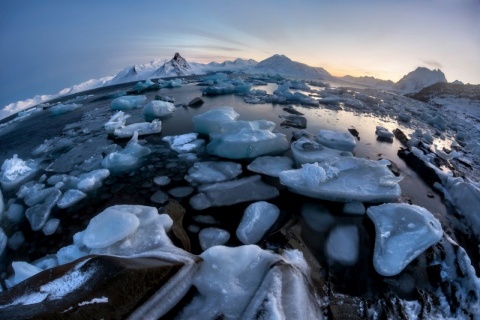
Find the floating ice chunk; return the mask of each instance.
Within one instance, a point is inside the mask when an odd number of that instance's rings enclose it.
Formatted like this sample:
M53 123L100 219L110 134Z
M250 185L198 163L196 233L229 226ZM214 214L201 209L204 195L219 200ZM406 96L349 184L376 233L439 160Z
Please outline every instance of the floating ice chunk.
M200 231L198 237L199 235L199 240L202 250L206 250L214 246L221 245L225 244L230 238L230 233L227 231L219 228L209 227L210 228L205 228Z
M263 238L265 234L272 226L279 217L280 210L274 205L264 201L260 201L251 204L246 209L239 225L236 231L237 238L244 244L254 244L258 242Z
M25 241L24 235L23 235L22 231L18 230L8 239L8 247L13 250L16 250L20 248ZM0 250L1 248L1 243L0 245ZM1 251L0 253L1 255Z
M143 112L146 120L149 120L157 118L164 117L170 115L175 111L175 107L173 103L168 102L164 101L154 100L145 105L144 108L144 112Z
M313 230L317 232L324 232L328 230L335 222L335 218L329 210L323 205L319 203L307 203L302 206L301 213L304 220L307 225Z
M182 79L178 78L179 79L174 79L166 81L160 84L161 88L174 88L181 87L183 83Z
M393 142L394 135L392 132L388 131L388 129L381 126L377 126L376 129L375 134L377 135L378 139L391 142L392 140Z
M342 132L327 130L319 130L317 134L317 138L318 142L324 146L334 149L343 151L347 151L351 152L355 147L356 141L353 135L349 132Z
M136 215L125 210L120 210L114 207L109 207L99 214L90 220L90 222L83 236L83 243L90 248L105 248L123 239L129 235L135 232L140 224L140 221Z
M43 203L35 205L26 210L25 214L30 223L31 227L33 231L37 231L43 228L49 217L52 209L56 204L61 196L61 191L55 188L48 197L46 197Z
M173 188L168 191L169 194L176 198L183 198L189 196L194 190L193 188L188 186L183 186L185 187L179 187Z
M67 113L77 109L81 107L83 105L74 103L72 104L59 104L49 108L49 111L54 115L59 115Z
M291 158L283 156L272 157L270 156L265 156L263 157L258 157L247 166L247 169L253 172L259 173L274 177L278 177L281 171L290 170L293 168L293 161Z
M201 139L197 139L198 133L189 133L181 135L173 136L167 136L161 139L166 142L170 145L171 149L179 153L186 153L191 152L197 150L204 145L205 141Z
M115 137L120 138L129 138L133 137L134 133L137 132L139 136L160 133L162 129L162 124L160 120L155 119L151 122L135 123L124 127L116 128L113 133Z
M168 201L169 197L168 198L168 194L161 190L157 190L150 198L151 201L155 203L163 204Z
M335 228L331 231L327 239L326 244L326 250L329 258L343 265L348 266L354 265L357 261L359 253L359 239L358 228L354 225L343 225Z
M319 102L316 100L306 95L299 92L292 93L289 89L289 83L285 83L281 85L273 92L273 95L284 98L287 102L304 104L318 106Z
M254 130L244 128L237 133L233 133L224 135L216 134L211 136L211 140L207 147L207 152L219 156L231 159L247 159L265 155L280 154L286 151L290 146L284 134L278 133L273 133L268 130Z
M125 114L123 111L119 111L113 115L104 125L104 128L106 132L110 135L114 134L115 129L121 128L125 126L126 121L130 116L129 114Z
M237 120L230 122L223 122L218 124L219 130L214 133L229 134L236 133L243 129L260 130L265 130L272 131L275 127L275 123L271 121L265 120L257 120L249 121ZM215 132L210 132L213 133Z
M343 213L353 215L361 215L365 214L365 206L360 202L346 202L343 208Z
M60 223L60 220L58 219L50 219L45 225L42 230L46 236L51 235L57 230L57 229Z
M29 191L25 196L24 199L25 204L30 207L38 204L44 201L47 197L56 192L57 189L53 187L52 188L40 189L35 190L35 187L26 189Z
M157 83L155 83L149 79L146 80L137 82L133 88L132 87L132 92L139 94L139 93L143 93L148 91L152 91L160 89L160 85Z
M198 189L200 193L190 198L190 203L194 209L201 210L213 206L225 206L253 200L266 200L276 197L279 193L277 189L261 181L261 177L258 175L231 181L217 183L210 185L200 186Z
M382 184L382 179L394 177L393 173L388 169L386 165L375 161L350 157L340 157L328 160L321 164L305 164L301 169L285 171L279 174L280 182L288 187L293 192L307 196L324 200L348 202L354 201L367 202L389 202L394 200L400 196L401 191L398 183L393 183L389 185Z
M243 82L243 81L239 79L237 80L227 80L223 81L219 80L216 81L217 83L204 89L203 92L204 95L219 95L239 93L248 93L252 86L252 84Z
M56 254L59 266L60 265L65 264L71 262L87 255L90 253L90 250L84 246L80 246L76 244L72 244L72 245L67 246L60 249Z
M70 189L65 192L59 201L58 200L57 206L62 209L70 207L87 197L87 195L83 192L79 190L75 189Z
M194 131L199 133L207 135L213 132L218 132L220 129L219 123L233 122L240 116L232 107L221 107L219 108L213 109L201 114L194 116L192 119L194 123Z
M77 188L81 191L86 192L97 189L98 188L102 185L103 180L107 178L110 174L110 171L107 169L98 169L87 173L82 174L77 178L79 178L79 182L77 184Z
M136 168L140 164L141 158L147 155L151 152L149 148L141 146L138 142L138 132L135 132L132 138L125 147L125 148L119 151L113 152L108 155L103 159L101 166L114 172L120 172L132 170Z
M130 96L126 96L118 97L111 102L111 109L114 110L124 110L133 109L138 107L144 104L147 99L148 98L144 95L134 96Z
M29 161L25 161L19 158L15 153L12 158L5 160L1 167L1 176L0 181L2 186L5 191L8 191L16 188L20 185L33 178L37 171L37 167L35 163L31 160Z
M40 272L43 271L43 270L33 265L23 261L15 261L11 263L14 270L14 275L12 278L8 279L8 286L11 287Z
M308 163L323 162L331 158L336 157L342 156L349 157L353 157L352 152L344 151L328 148L305 137L303 137L298 140L292 143L291 148L295 161L298 165Z
M426 209L418 206L412 205L395 203L371 207L367 209L367 214L373 222L375 226L376 233L374 255L373 263L376 270L379 274L386 276L392 276L399 273L413 260L428 248L436 243L441 239L443 232L440 222Z
M79 178L77 177L65 174L57 174L59 175L54 175L50 176L47 180L48 185L56 186L60 184L62 184L61 190L67 190L76 188L77 184L78 184Z
M220 161L207 161L203 162L196 162L188 171L188 175L184 177L188 182L193 183L203 184L210 183L221 182L233 179L242 173L242 166L239 164L234 162Z
M476 234L477 237L480 237L480 216L478 213L478 208L480 208L480 189L472 183L462 181L458 181L452 180L447 183L446 188L450 197L449 196L449 201L453 204L458 212L465 217L466 220Z
M2 255L7 245L8 241L8 239L5 233L4 232L2 227L0 227L0 255Z
M12 203L9 207L5 214L8 219L16 224L20 222L24 215L24 208L21 204L13 203Z
M156 185L162 186L166 186L166 185L170 184L171 180L168 176L157 176L159 177L155 177L154 180L153 180Z

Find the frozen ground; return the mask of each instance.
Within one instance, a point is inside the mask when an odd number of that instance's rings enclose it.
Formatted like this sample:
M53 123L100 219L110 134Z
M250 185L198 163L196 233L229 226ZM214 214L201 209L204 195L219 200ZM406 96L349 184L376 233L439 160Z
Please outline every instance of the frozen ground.
M63 311L88 313L91 307L121 306L114 294L100 293L96 296L81 296L79 292L95 281L92 270L111 270L84 256L94 253L129 259L149 259L180 266L149 300L126 311L124 315L187 318L199 314L207 318L284 317L289 319L338 318L347 313L356 318L472 318L480 315L479 257L478 242L480 235L475 213L479 203L479 131L476 106L463 106L464 113L453 113L452 105L440 107L378 90L315 86L264 77L233 80L220 75L222 87L242 87L241 96L220 90L221 95L205 95L202 107L187 107L188 102L205 92L195 79L158 92L175 100L174 110L169 103L151 103L157 92L144 92L144 97L118 104L118 92L131 89L130 84L102 90L76 101L78 108L59 107L61 113L42 110L19 118L1 127L2 192L0 199L0 238L2 286L0 313L21 315L35 309L48 314L40 305L54 306L61 295ZM140 137L116 138L112 133L140 126L157 113L162 129ZM284 116L296 111L303 114L307 128L300 130L284 123ZM75 261L54 279L46 280L44 270ZM375 134L379 125L388 133L399 127L406 135L388 139ZM177 203L184 207L183 216L170 209ZM245 83L261 83L246 91ZM142 270L149 269L144 260ZM163 110L153 110L156 104Z

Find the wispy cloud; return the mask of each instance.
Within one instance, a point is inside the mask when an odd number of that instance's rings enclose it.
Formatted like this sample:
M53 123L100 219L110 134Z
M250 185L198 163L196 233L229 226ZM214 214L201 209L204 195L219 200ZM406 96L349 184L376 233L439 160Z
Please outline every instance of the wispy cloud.
M428 66L432 68L436 68L439 69L443 68L443 65L437 61L433 60L420 60Z

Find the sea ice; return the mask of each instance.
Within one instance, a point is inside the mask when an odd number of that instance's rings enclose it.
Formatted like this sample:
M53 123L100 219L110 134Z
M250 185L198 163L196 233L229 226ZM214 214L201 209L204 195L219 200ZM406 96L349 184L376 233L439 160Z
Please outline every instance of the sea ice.
M199 239L200 245L203 251L204 251L214 246L220 245L224 245L230 238L230 234L228 231L218 228L210 227L202 229L199 233Z
M11 250L15 250L14 251L20 248L25 241L25 239L22 231L21 230L17 230L8 240L8 246ZM0 252L2 247L0 243ZM0 254L1 256L1 251Z
M268 230L269 230L279 217L280 210L274 205L264 201L261 201L250 204L246 209L239 225L236 231L237 238L244 244L254 244L260 241Z
M147 99L148 98L144 95L141 95L137 96L125 96L119 97L115 99L111 102L111 109L114 110L124 110L133 109L138 107L144 104Z
M239 79L234 80L227 80L223 81L218 79L215 84L204 89L203 92L204 95L212 95L210 96L218 95L231 94L240 93L244 94L249 92L252 86L250 83L246 83Z
M276 197L279 193L277 189L261 181L261 177L258 175L253 176L230 181L217 183L209 185L205 185L198 187L200 193L191 197L190 203L194 209L201 210L213 206L226 206L248 201L257 200L266 200Z
M161 190L157 190L150 198L151 201L155 203L163 204L168 201L169 197L168 198L168 194Z
M77 184L77 188L81 191L86 192L94 190L98 188L102 185L103 180L107 178L110 174L110 171L107 169L99 169L79 175L79 180Z
M341 157L337 158L332 158L320 164L316 163L312 164L304 164L301 169L284 171L279 176L281 183L285 185L293 192L318 199L333 201L350 202L354 201L379 203L380 202L389 202L393 201L400 196L401 191L397 179L385 164L376 161L350 157Z
M161 88L174 88L181 87L183 83L182 79L178 78L179 79L174 79L166 81L160 84Z
M188 186L185 186L181 187L176 187L169 190L168 189L168 193L172 196L176 198L183 198L189 196L194 190L192 187Z
M33 160L25 161L19 158L15 153L12 158L5 160L1 167L1 174L0 181L2 186L5 191L8 191L16 188L20 185L33 178L37 171L37 167Z
M329 258L341 264L346 266L350 266L354 265L357 261L359 253L359 237L358 230L357 226L353 225L340 225L331 230L328 237L326 241L326 250Z
M71 189L66 191L60 199L57 204L58 207L62 209L70 207L87 197L87 195L83 192L79 190L75 189Z
M54 115L59 115L70 112L79 108L83 105L79 104L76 104L74 103L72 104L59 104L49 108L49 111Z
M160 133L162 129L162 124L160 120L156 119L151 122L134 123L123 127L117 128L114 130L113 135L118 138L131 138L136 131L139 136Z
M123 111L119 111L113 115L104 125L105 130L109 135L113 135L114 131L125 126L126 121L130 116L129 114L125 114Z
M220 134L212 134L210 143L207 146L207 152L219 156L231 159L247 159L265 155L280 154L286 151L290 146L284 134L278 133L274 133L268 130L254 130L244 128L237 133L233 133L224 135Z
M8 241L8 239L2 227L0 227L0 255L3 255L3 253L7 245Z
M353 157L353 154L351 152L338 150L329 148L324 146L305 137L303 137L296 141L291 144L291 148L295 162L299 165L307 163L323 162L331 158L336 157Z
M170 145L170 148L178 153L186 153L193 152L201 150L200 149L206 142L202 139L197 139L198 133L189 133L181 135L173 136L167 136L161 139L166 142Z
M194 123L194 131L203 134L207 135L213 132L218 132L220 129L219 123L231 122L235 121L240 115L231 107L218 107L220 108L213 109L198 115L194 116L192 119Z
M319 143L326 147L338 150L352 152L356 145L356 141L353 135L348 132L343 132L327 130L319 130L317 134L317 139Z
M24 215L24 208L21 204L13 203L8 207L8 209L5 214L8 219L16 224L20 222Z
M480 206L480 188L479 188L473 184L468 182L452 180L446 183L446 189L449 195L447 198L455 207L458 212L465 217L466 220L473 230L478 238L480 238L480 216L478 213Z
M14 276L6 281L9 287L11 287L38 273L42 271L41 269L33 265L23 261L15 261L11 263L14 270Z
M125 148L119 151L112 152L105 157L101 163L103 167L113 172L121 172L128 171L134 169L140 164L141 158L147 156L151 152L149 148L141 146L138 142L138 132L135 132L132 138L125 147Z
M357 215L361 215L365 214L365 207L362 202L346 202L343 208L343 212L344 214Z
M185 180L191 183L200 184L212 183L225 181L230 180L236 177L242 173L242 166L239 164L234 162L220 161L206 161L204 162L196 162L188 171L188 175L185 176Z
M224 122L218 123L218 132L211 132L211 134L215 133L226 134L233 134L238 132L243 129L258 130L265 130L272 131L275 127L275 123L271 121L265 120L258 120L248 121L240 120L236 120L231 122Z
M253 172L259 173L274 177L279 177L280 172L293 169L293 161L291 158L283 156L278 156L274 157L270 156L264 156L262 157L258 157L247 166L247 169Z
M386 276L392 276L398 274L413 260L428 248L436 243L441 239L443 232L440 222L426 209L419 206L397 203L368 207L367 214L374 224L376 232L373 263L376 271L380 274Z
M51 209L55 206L62 194L60 190L53 188L54 189L47 198L46 197L43 203L37 204L31 207L26 210L25 214L30 223L32 231L37 231L43 228L49 217L51 212Z
M301 214L306 224L313 230L320 233L327 231L335 222L336 220L332 213L323 205L319 203L305 203L301 209Z
M58 219L50 219L44 226L42 229L45 235L52 235L57 229L60 223L60 220Z
M153 179L153 180L155 184L161 186L165 186L169 184L170 184L171 180L168 176L158 176Z
M392 132L388 131L388 129L384 127L380 126L376 126L376 130L375 133L379 139L391 142L392 140L393 142L394 135Z
M147 103L144 107L144 114L145 118L147 121L153 119L163 117L170 115L175 111L175 107L173 103L168 102L164 101L154 100Z

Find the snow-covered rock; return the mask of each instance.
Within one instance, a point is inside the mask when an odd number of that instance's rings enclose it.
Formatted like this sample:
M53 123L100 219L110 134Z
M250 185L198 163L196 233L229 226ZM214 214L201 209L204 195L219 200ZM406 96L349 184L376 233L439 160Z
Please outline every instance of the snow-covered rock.
M376 231L374 255L373 262L376 271L382 275L387 276L392 276L401 272L408 264L422 253L428 248L439 241L443 235L443 231L440 222L426 209L418 206L406 204L395 203L369 207L367 210L367 214L374 224Z
M367 202L389 202L393 201L400 196L401 191L398 183L401 179L394 176L384 163L364 159L349 157L340 157L338 158L331 158L323 163L305 164L300 169L284 171L279 176L281 183L285 185L293 192L307 196L324 200L348 202L354 201Z
M423 67L418 67L417 69L409 73L400 79L394 86L395 89L399 90L403 93L411 93L419 91L424 88L439 82L447 82L444 73L439 69L435 70L431 70L427 68Z
M260 201L251 204L246 209L239 225L236 231L237 238L244 244L254 244L260 241L266 233L278 219L280 211L277 206L264 201Z

